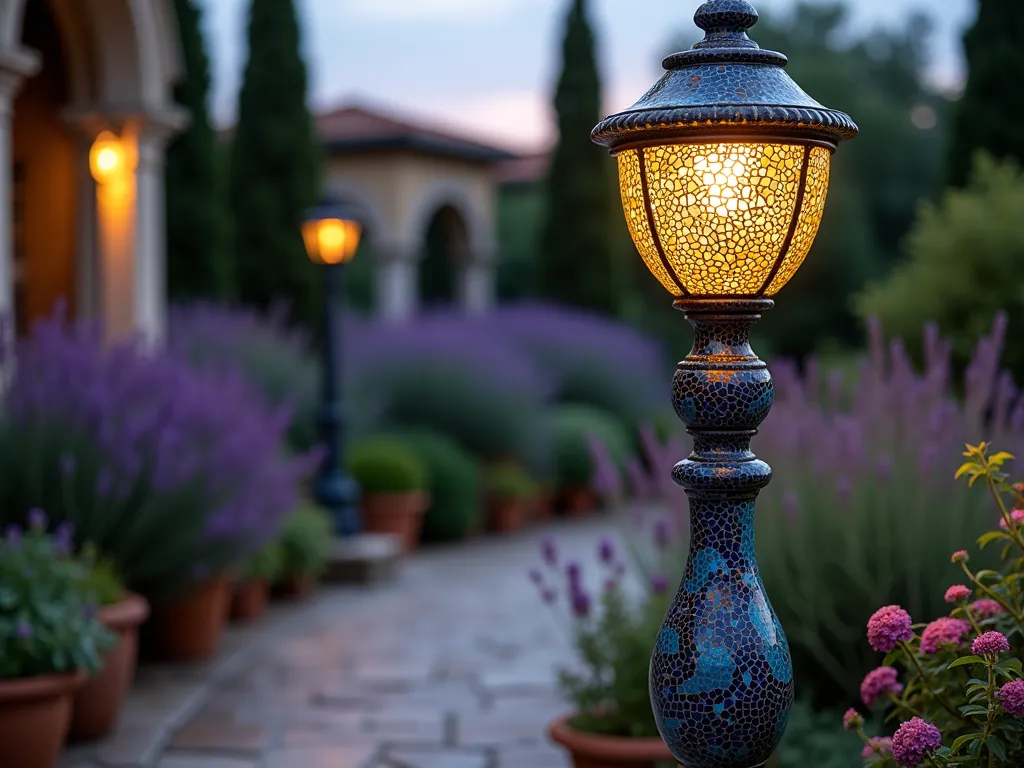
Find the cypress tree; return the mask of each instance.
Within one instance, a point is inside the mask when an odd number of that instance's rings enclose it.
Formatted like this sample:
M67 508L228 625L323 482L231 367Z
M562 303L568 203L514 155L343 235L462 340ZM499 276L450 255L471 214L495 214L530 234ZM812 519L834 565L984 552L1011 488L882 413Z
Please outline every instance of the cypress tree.
M307 102L307 70L300 51L300 30L293 0L251 0L248 30L249 55L239 100L237 125L231 150L229 196L234 222L234 256L240 298L242 302L264 308L280 298L290 301L294 320L310 324L316 319L320 283L316 267L309 262L300 235L302 214L318 200L320 152Z
M1021 56L1020 43L1024 38L1024 5L1017 0L979 0L977 18L974 25L964 34L964 46L968 67L968 77L964 94L956 108L952 142L948 164L950 183L961 187L967 183L975 151L984 150L998 159L1013 158L1024 164L1024 102L1011 85L1024 81L1024 60Z
M166 164L167 289L171 299L207 298L224 298L231 293L231 265L227 242L230 224L218 141L210 120L208 101L210 85L210 67L200 26L200 11L192 0L173 0L182 48L185 73L174 92L175 100L189 110L190 124L168 147Z
M612 176L613 163L605 150L590 142L590 133L601 117L601 83L596 60L594 35L588 17L586 0L570 0L563 47L563 67L554 98L559 137L552 161L546 188L546 209L541 238L541 261L538 267L538 289L543 295L558 302L610 313L617 313L620 282L616 280L611 221L622 221L619 212L613 209Z

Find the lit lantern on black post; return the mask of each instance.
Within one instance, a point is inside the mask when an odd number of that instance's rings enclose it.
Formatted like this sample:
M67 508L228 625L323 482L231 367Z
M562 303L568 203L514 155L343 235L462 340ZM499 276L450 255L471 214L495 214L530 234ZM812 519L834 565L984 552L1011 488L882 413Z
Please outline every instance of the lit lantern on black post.
M360 532L361 525L358 507L359 488L344 468L344 434L345 418L339 370L342 274L343 267L355 256L363 230L354 212L342 205L325 204L310 211L302 225L302 235L310 261L323 266L325 280L323 338L323 370L321 423L322 437L326 449L323 462L316 480L315 495L317 502L332 514L337 535L351 536Z
M650 668L650 691L660 732L676 759L688 768L753 768L766 764L784 733L795 692L787 640L765 593L754 555L754 501L771 477L771 469L750 452L750 442L774 402L771 375L749 346L749 331L803 262L814 240L824 210L832 155L839 141L855 137L858 128L846 114L823 107L801 90L785 72L786 56L759 48L746 34L759 17L747 0L708 0L696 11L695 22L707 34L693 49L667 57L664 77L634 106L599 123L592 137L617 155L623 204L629 229L642 258L695 328L695 345L674 376L674 407L695 441L692 455L673 469L674 480L688 493L691 511L691 543L684 578L660 632Z

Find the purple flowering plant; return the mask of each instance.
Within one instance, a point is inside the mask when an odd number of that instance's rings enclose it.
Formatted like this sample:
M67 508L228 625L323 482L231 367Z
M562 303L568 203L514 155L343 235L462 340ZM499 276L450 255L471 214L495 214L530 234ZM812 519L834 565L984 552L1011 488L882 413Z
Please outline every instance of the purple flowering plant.
M196 302L171 306L168 319L167 343L170 350L197 368L222 367L228 363L243 374L274 407L287 407L290 417L287 436L288 446L295 451L308 451L319 443L318 423L320 367L319 358L307 333L301 328L288 324L288 304L278 303L265 312L252 308L225 306L208 302Z
M547 537L541 542L542 566L531 569L530 578L537 587L544 602L570 619L570 632L578 663L559 671L558 680L560 691L574 706L573 727L584 732L633 738L658 738L648 691L648 671L651 648L670 599L667 589L648 589L639 595L627 581L628 567L612 538L602 538L597 545L597 584L590 584L579 560L563 561L553 539Z
M48 510L55 523L73 523L76 546L91 542L115 561L128 587L147 596L164 596L243 561L277 535L284 516L298 506L302 482L313 468L316 456L289 457L284 450L290 412L270 405L239 371L230 367L196 369L174 352L147 349L132 343L106 347L92 328L65 323L60 315L36 325L31 335L0 355L4 369L14 371L5 393L5 413L0 428L0 523L25 523L21 510L37 506Z
M629 514L622 512L623 535L602 537L596 544L596 568L586 569L578 559L566 559L554 538L546 536L540 544L541 563L529 573L543 601L568 620L577 663L559 673L560 691L576 708L572 726L584 732L627 737L658 738L648 687L650 653L665 613L671 603L675 574L668 569L678 550L677 539L685 529L685 503L668 510L664 504L648 500L631 504ZM625 509L626 482L598 441L591 441L595 470L593 485L619 512ZM642 487L650 490L655 475L666 474L670 450L650 430L644 429L641 436L645 449L643 462L635 464L632 473ZM678 499L686 502L681 490Z
M101 653L114 645L115 639L96 618L100 597L90 576L89 565L73 555L71 545L72 533L68 527L60 527L52 534L46 532L49 522L42 510L34 509L28 513L29 527L8 526L0 540L0 679L14 679L79 671L94 672L101 667Z
M930 766L969 766L976 768L1024 765L1024 607L1024 515L1015 514L1024 508L1024 483L1011 484L1003 466L1014 457L1004 452L991 453L987 443L966 447L966 460L955 476L968 478L970 487L982 482L996 506L1000 525L977 540L981 549L994 545L1001 547L1001 569L971 569L969 552L959 549L949 558L962 572L964 580L945 589L944 601L953 606L950 613L927 624L915 624L908 612L898 605L883 606L872 615L867 624L867 641L874 652L887 654L880 666L866 675L861 685L861 700L866 710L886 709L886 722L898 724L891 739L869 738L864 731L864 717L852 708L843 719L845 727L862 735L865 765Z
M986 434L1015 455L1024 450L1024 400L999 365L1007 326L1001 315L978 342L970 367L958 378L951 356L952 347L933 324L926 329L919 357L897 339L887 338L878 322L869 323L867 352L843 368L810 359L799 365L782 359L771 362L776 391L775 404L751 447L773 470L773 480L757 499L757 556L766 590L788 636L796 675L822 704L847 702L863 677L877 662L867 645L849 641L863 632L865 618L881 605L897 602L915 617L940 615L949 608L936 584L950 585L957 572L947 555L990 529L987 499L953 478L964 443L978 443ZM973 556L980 569L997 565L998 552L993 547Z

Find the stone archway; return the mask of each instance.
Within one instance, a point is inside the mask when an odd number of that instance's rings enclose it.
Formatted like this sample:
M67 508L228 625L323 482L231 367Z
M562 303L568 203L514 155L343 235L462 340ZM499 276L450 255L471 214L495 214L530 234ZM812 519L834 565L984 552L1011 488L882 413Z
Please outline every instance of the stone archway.
M172 88L181 71L176 25L169 0L4 0L0 9L0 218L0 310L29 317L45 313L55 299L63 295L79 317L98 320L108 338L117 339L139 334L154 342L162 336L165 318L163 158L166 141L186 122L182 110L173 104ZM28 297L26 307L16 307L15 282L12 196L16 168L20 178L35 177L45 153L68 191L69 202L53 215L60 217L59 230L70 231L73 253L59 258L64 270L56 277L43 256L29 256L20 296ZM97 185L89 171L89 150L104 131L115 135L123 156L116 199ZM33 151L25 138L40 124L48 125L54 147L64 147L58 155ZM24 224L22 251L42 253L39 230ZM37 204L29 186L18 190L26 221L33 218L29 209ZM51 98L37 115L26 105L39 105L39 95L46 91Z
M471 252L469 231L464 215L457 207L447 204L438 208L430 218L423 237L423 252L418 266L419 288L418 293L420 306L427 307L454 305L459 298L459 276L471 259Z
M345 199L372 213L377 313L392 320L405 320L417 314L423 297L429 302L454 303L468 312L484 312L494 303L493 264L495 253L495 188L493 168L513 155L487 145L361 107L346 107L317 116L317 129L328 155L326 190L331 193L345 189ZM439 260L432 259L432 249L449 253Z

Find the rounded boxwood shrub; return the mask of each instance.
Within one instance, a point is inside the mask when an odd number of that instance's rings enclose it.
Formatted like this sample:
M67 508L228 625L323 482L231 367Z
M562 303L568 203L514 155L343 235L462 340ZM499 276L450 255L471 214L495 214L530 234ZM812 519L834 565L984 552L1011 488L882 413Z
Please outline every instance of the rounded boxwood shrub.
M319 506L306 505L289 514L284 520L279 541L281 559L279 576L318 576L326 569L329 561L333 536L333 522L329 514Z
M363 442L354 447L350 453L348 462L349 470L364 494L401 493L423 490L427 484L427 475L424 463L416 452L398 440L386 438L375 438Z
M488 468L484 478L485 486L488 496L498 499L525 500L535 498L538 492L538 484L521 467L513 465L500 465Z
M418 455L426 467L430 497L430 506L425 515L422 534L423 540L429 542L457 541L465 537L479 517L482 503L480 470L475 460L449 437L433 431L420 429L403 429L388 436L401 442Z
M590 441L595 440L603 444L610 457L620 469L624 468L632 453L633 442L629 433L613 415L586 405L565 405L554 409L551 418L554 435L554 445L557 483L563 488L585 486L590 483L594 470Z

